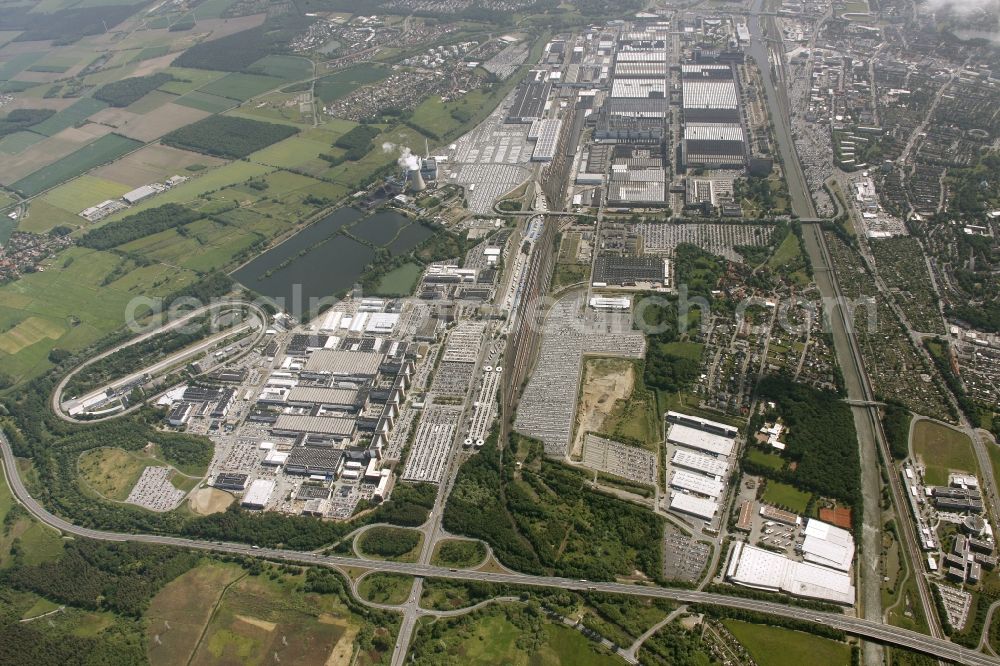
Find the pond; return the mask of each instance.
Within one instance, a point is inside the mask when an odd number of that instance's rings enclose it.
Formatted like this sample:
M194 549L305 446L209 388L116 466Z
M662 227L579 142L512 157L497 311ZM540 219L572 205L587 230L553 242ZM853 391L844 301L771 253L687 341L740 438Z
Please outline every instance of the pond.
M341 228L357 221L363 214L352 208L341 208L279 245L264 253L232 274L234 279L256 292L273 299L285 310L296 316L315 309L310 303L329 297L338 292L352 287L375 255L372 249L352 239L337 233Z

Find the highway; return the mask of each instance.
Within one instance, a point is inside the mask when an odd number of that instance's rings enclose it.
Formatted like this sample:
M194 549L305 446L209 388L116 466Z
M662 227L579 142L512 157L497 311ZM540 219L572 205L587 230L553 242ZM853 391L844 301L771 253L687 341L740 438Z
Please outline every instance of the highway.
M595 591L671 600L687 604L710 604L780 616L821 624L867 639L922 652L940 658L971 666L999 666L999 660L938 638L868 620L837 613L821 612L777 603L682 589L579 580L548 576L450 569L426 564L368 560L354 557L327 556L317 553L254 547L246 544L204 541L163 535L129 534L80 527L50 513L28 493L19 474L10 446L5 437L0 436L0 448L6 480L15 498L38 520L69 535L114 542L137 542L256 557L308 565L357 568L404 574L423 578L428 577L502 584L556 588L580 591Z

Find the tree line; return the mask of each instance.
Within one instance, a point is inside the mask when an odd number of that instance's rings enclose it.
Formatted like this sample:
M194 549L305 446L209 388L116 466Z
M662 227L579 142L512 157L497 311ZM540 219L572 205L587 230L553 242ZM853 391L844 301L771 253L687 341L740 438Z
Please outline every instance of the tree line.
M176 228L203 218L202 214L175 203L169 203L161 206L144 210L121 219L90 230L78 240L78 245L98 250L107 250L172 228Z

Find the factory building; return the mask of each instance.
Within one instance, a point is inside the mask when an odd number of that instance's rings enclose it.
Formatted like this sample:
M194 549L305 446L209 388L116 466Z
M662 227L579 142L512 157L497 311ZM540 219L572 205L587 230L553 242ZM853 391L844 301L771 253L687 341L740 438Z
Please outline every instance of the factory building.
M726 572L726 578L737 585L773 592L783 592L795 596L833 602L852 606L855 599L855 589L851 577L848 573L807 562L798 562L778 554L737 541L733 546Z
M562 120L545 119L537 121L533 125L533 129L538 128L535 132L536 138L536 142L532 154L531 160L547 162L552 160L555 156L562 126ZM530 132L528 139L532 138Z
M275 480L267 479L257 479L252 482L245 493L241 503L245 507L253 509L264 509L267 505L274 491L276 484Z
M622 286L634 286L638 283L651 283L659 285L666 285L669 280L669 262L660 257L652 256L623 256L603 254L595 258L592 280L592 286L603 287L611 285Z
M528 77L521 84L516 92L514 101L507 115L506 122L514 124L527 124L539 119L543 116L552 85L546 79L544 70L530 72Z
M742 126L737 123L692 123L685 124L681 152L681 161L685 168L734 169L741 169L746 166L748 146Z
M846 530L815 519L808 519L804 531L805 537L801 547L804 559L810 562L846 572L850 570L854 555L855 547L852 535Z

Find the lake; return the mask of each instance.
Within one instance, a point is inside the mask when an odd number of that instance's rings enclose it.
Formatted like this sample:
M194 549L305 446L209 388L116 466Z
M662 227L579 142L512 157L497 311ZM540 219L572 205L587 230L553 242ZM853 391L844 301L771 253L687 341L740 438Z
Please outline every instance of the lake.
M277 246L259 256L232 274L234 279L256 292L273 299L285 310L298 317L311 308L310 301L332 297L337 292L351 288L374 257L373 249L337 233L340 229L359 220L363 214L355 209L346 207L339 209ZM287 261L288 265L278 268Z

